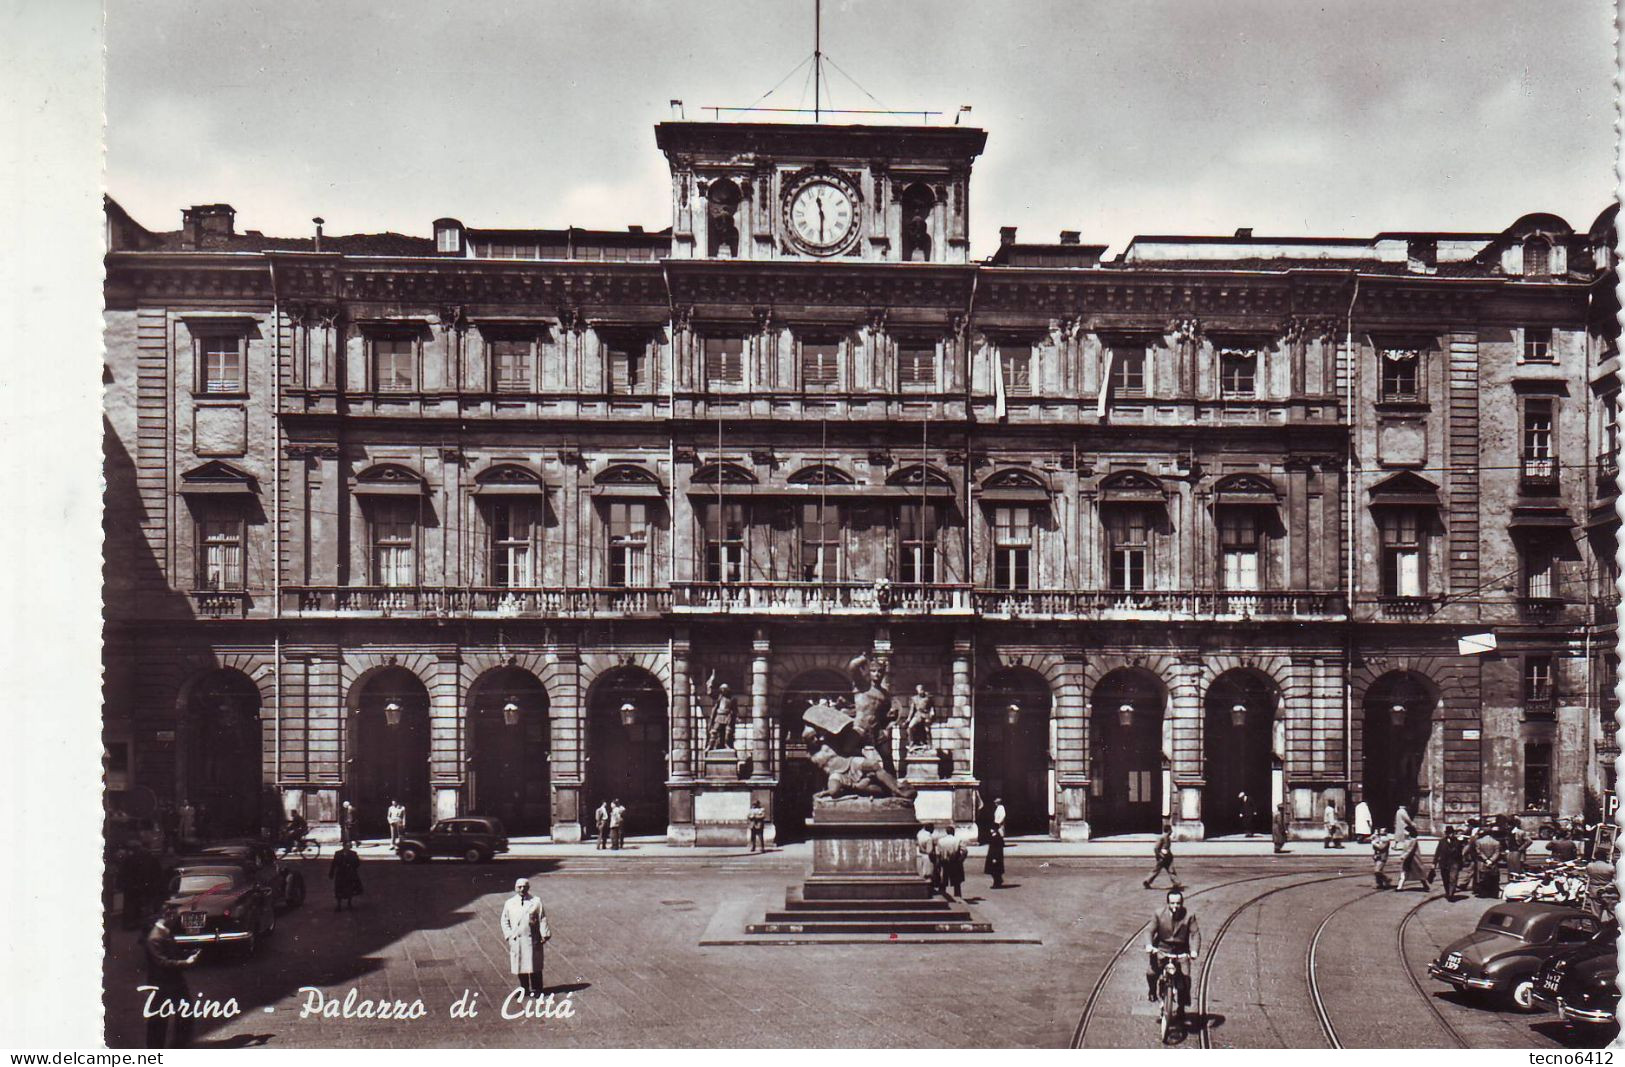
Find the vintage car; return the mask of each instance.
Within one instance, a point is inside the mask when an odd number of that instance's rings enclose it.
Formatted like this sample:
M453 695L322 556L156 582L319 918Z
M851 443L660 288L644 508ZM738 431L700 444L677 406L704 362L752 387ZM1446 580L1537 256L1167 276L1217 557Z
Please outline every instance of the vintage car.
M292 908L300 906L305 899L306 889L303 873L282 860L275 846L270 842L253 839L238 839L215 843L199 850L188 859L192 861L211 860L215 862L229 861L242 865L256 882L268 888L274 908Z
M405 833L396 850L402 860L409 863L425 862L433 856L458 856L469 862L486 862L495 855L509 851L509 843L503 824L495 818L479 816L462 816L436 821L428 832Z
M1592 915L1564 905L1533 902L1495 904L1484 913L1474 931L1449 945L1429 967L1429 975L1465 991L1497 995L1523 1011L1534 1010L1533 991L1536 972L1545 961L1590 940L1598 931L1601 923Z
M249 871L237 863L203 858L184 861L171 868L166 903L178 908L179 916L175 936L177 943L188 946L235 945L246 954L252 954L262 939L271 935L275 929L276 915L269 888L255 879Z
M1617 1009L1620 997L1618 985L1617 925L1607 924L1591 940L1569 952L1554 957L1540 967L1533 984L1533 994L1536 1005L1555 1012L1564 1022L1609 1028L1617 1024Z

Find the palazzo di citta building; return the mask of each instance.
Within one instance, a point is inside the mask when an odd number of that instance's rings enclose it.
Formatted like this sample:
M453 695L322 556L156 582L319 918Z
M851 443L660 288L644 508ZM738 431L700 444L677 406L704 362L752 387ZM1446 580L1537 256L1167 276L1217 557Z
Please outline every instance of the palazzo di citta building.
M1314 836L1327 798L1346 814L1363 797L1382 824L1401 803L1434 831L1477 815L1593 814L1613 782L1618 368L1613 207L1586 230L1537 212L1489 233L1398 232L1358 238L1138 236L1114 257L1070 231L1033 243L1008 226L992 256L973 260L968 240L972 172L987 135L973 127L664 122L654 129L672 176L667 228L493 230L442 217L427 238L387 234L283 238L239 232L227 204L187 208L178 231L153 231L107 202L105 737L110 804L140 813L192 804L213 833L257 832L296 808L321 825L348 799L373 833L396 797L414 824L467 813L499 816L513 833L577 840L601 800L621 799L631 831L689 844L740 842L754 800L781 842L800 836L820 781L800 741L807 703L848 694L854 653L886 656L899 702L924 685L936 708L931 757L893 753L921 788L921 818L968 825L1002 796L1012 831L1077 838L1156 831L1166 818L1183 839L1237 833L1247 793L1261 829L1279 801ZM712 684L727 683L740 707L732 751L706 751Z

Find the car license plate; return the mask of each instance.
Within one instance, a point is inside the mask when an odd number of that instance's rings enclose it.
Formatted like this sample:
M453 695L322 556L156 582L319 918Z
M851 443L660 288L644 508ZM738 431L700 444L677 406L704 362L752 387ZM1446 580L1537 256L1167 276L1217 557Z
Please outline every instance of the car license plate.
M1561 982L1561 975L1554 972L1546 975L1543 982L1543 985L1546 991L1555 994L1559 989Z
M1462 960L1460 953L1451 953L1445 960L1442 967L1447 970L1459 970Z
M206 920L206 914L201 912L188 912L181 915L183 931L188 934L197 934L203 931Z

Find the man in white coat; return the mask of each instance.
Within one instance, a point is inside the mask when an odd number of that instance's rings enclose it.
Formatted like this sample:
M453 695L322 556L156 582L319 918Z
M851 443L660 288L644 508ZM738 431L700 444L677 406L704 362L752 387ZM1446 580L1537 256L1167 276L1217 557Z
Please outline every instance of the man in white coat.
M543 958L545 910L537 899L530 895L529 880L520 878L514 884L515 894L505 902L501 915L501 933L508 946L510 970L517 978L526 995L533 998L541 996L543 986Z

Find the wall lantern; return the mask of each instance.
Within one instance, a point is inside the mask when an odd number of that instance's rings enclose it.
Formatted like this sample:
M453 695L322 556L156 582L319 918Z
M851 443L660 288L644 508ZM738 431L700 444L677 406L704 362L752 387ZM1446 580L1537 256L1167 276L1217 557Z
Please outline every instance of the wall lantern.
M1118 721L1120 726L1127 727L1132 726L1134 715L1134 708L1132 704L1128 703L1123 703L1118 710Z
M620 718L623 726L630 727L636 724L638 717L638 710L633 703L627 702L622 704L619 710Z
M1404 704L1396 703L1391 706L1390 710L1391 722L1394 727L1402 727L1406 725L1408 714L1407 708Z
M520 717L520 708L511 698L503 705L502 710L503 720L506 726L512 727L518 725Z
M384 705L383 711L387 725L394 727L400 725L402 714L402 707L398 702L391 700Z
M1013 703L1006 708L1006 721L1008 725L1013 727L1019 724L1021 713L1021 709L1019 704Z
M1246 725L1247 713L1247 708L1245 704L1237 703L1230 710L1231 723L1236 728L1242 728Z

